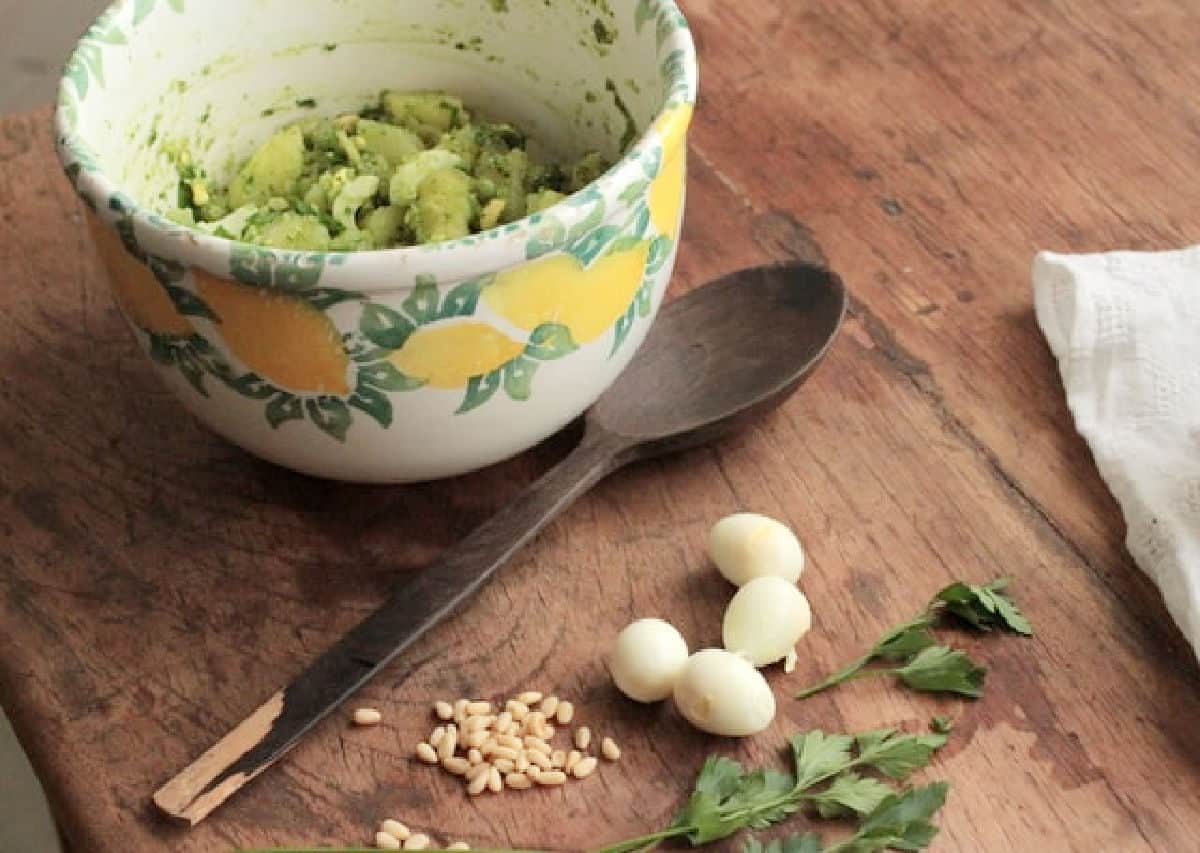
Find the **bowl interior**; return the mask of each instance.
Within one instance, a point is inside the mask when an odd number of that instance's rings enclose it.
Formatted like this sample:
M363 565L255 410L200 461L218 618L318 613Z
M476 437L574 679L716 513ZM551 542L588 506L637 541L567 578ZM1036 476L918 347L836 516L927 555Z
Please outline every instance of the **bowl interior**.
M442 89L460 96L481 116L512 121L530 132L535 156L571 158L594 148L615 160L629 135L642 133L666 100L654 23L645 19L646 0L440 0L429 2L386 0L130 0L115 5L88 33L68 68L66 85L93 89L79 100L77 131L94 153L97 168L139 204L153 208L173 207L179 177L173 159L182 150L221 181L275 128L315 112L329 114L362 108L383 89Z

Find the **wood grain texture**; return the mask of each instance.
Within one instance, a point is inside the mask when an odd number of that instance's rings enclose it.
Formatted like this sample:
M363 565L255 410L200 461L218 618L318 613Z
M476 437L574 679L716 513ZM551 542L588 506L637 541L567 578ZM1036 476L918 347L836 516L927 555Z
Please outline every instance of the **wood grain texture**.
M950 745L925 776L954 782L937 850L1193 851L1200 817L1200 672L1152 587L1124 553L1120 519L1068 417L1055 367L1033 321L1027 269L1034 249L1163 248L1196 241L1200 191L1192 166L1199 139L1200 19L1189 0L940 3L936 2L685 1L703 59L703 93L692 136L687 221L673 293L750 262L824 254L856 297L846 331L815 378L758 429L711 448L631 468L608 479L559 519L463 612L418 643L366 690L362 701L385 711L384 725L360 731L333 717L205 824L184 832L156 818L148 794L377 603L395 578L436 558L567 451L566 436L490 471L444 483L387 489L316 482L257 462L200 430L174 403L128 338L105 291L74 199L52 160L47 112L0 121L0 307L0 698L47 785L68 835L80 849L212 851L243 845L364 842L384 814L477 843L532 843L569 850L648 829L667 818L705 754L716 749L754 762L773 759L785 733L809 726L864 728L950 714L959 723ZM778 721L764 736L736 745L689 731L669 708L632 708L611 689L600 656L629 617L669 616L694 645L715 644L728 591L703 558L704 531L719 514L746 508L779 516L801 531L812 557L804 581L817 619L796 674L770 676L782 694L846 659L951 577L1009 574L1039 633L1034 640L967 644L993 668L985 701L928 700L865 681L802 703L782 699ZM576 700L584 720L623 743L626 757L583 784L467 803L454 781L410 758L435 698L549 688Z
M788 398L829 352L845 315L847 296L840 278L823 268L795 261L755 267L726 275L675 300L661 311L638 357L584 415L581 440L565 458L437 559L410 576L401 577L381 605L323 652L299 674L155 793L152 799L167 815L196 824L285 754L299 739L426 633L457 612L519 549L605 476L625 465L704 446L755 423Z

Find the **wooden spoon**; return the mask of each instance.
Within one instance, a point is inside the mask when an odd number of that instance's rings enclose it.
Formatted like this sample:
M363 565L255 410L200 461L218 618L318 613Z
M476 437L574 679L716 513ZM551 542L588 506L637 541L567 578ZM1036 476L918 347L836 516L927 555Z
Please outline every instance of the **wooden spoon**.
M155 793L153 800L164 812L195 825L249 780L259 775L387 663L466 600L523 544L604 476L625 464L707 443L778 405L812 372L832 344L846 308L846 295L839 277L826 270L800 263L745 269L712 282L665 306L640 354L586 415L584 436L572 453L435 563L397 585L386 603L357 625L294 680Z

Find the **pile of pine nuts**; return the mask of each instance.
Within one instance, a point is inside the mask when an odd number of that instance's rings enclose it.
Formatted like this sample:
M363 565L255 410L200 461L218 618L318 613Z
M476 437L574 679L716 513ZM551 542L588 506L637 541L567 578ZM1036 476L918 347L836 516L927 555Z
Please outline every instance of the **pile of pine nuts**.
M571 732L572 750L556 749L552 742L557 730L570 724L575 716L572 702L536 691L525 691L508 700L498 709L490 701L461 699L453 703L441 701L435 703L433 710L440 723L416 749L416 758L430 765L439 765L450 773L463 778L468 795L476 796L486 791L498 793L506 789L522 790L534 787L562 785L572 778L582 780L596 771L598 757L587 754L593 735L587 726L578 726ZM620 759L620 750L612 738L600 740L599 753L608 761Z
M430 848L434 842L425 833L413 832L404 824L397 820L388 818L382 822L379 830L375 835L375 846L380 849L403 850L424 850ZM452 843L441 849L450 850L470 850L470 846L465 842L458 841Z

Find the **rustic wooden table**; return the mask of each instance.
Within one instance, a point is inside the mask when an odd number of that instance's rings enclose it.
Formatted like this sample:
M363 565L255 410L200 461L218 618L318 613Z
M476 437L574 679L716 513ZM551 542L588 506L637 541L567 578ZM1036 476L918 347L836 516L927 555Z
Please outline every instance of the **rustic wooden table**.
M784 408L740 439L617 474L560 519L469 607L390 668L361 697L386 713L382 727L352 731L343 717L325 722L292 754L199 827L185 832L155 815L148 795L379 601L385 588L456 541L567 450L565 437L491 471L426 486L370 488L313 481L257 462L199 428L162 389L123 328L104 287L75 199L53 160L47 111L0 120L0 697L45 783L67 837L82 851L226 850L243 845L364 842L384 814L473 841L576 849L654 828L670 814L705 754L715 749L756 762L776 759L784 735L799 729L921 725L936 711L958 720L951 743L924 776L954 783L936 850L1200 850L1200 680L1195 659L1122 545L1123 524L1068 416L1056 368L1034 325L1028 270L1035 249L1173 248L1199 237L1200 18L1191 0L939 2L687 2L705 70L692 141L687 223L674 294L726 270L772 258L826 258L847 280L855 301L842 338L823 368ZM879 682L862 682L802 703L785 698L770 732L740 744L697 735L665 708L636 708L613 693L600 659L616 630L634 615L668 615L696 644L716 642L727 589L703 557L704 531L718 515L745 507L782 517L803 534L812 558L803 582L818 619L795 675L771 674L780 696L848 658L950 578L1012 575L1038 637L971 645L992 667L986 699L976 702L911 697ZM455 782L410 757L434 699L534 686L575 697L591 724L625 743L626 758L589 784L466 802Z

